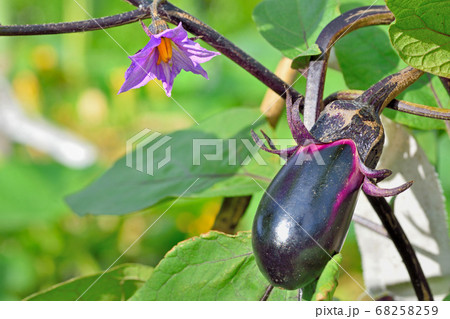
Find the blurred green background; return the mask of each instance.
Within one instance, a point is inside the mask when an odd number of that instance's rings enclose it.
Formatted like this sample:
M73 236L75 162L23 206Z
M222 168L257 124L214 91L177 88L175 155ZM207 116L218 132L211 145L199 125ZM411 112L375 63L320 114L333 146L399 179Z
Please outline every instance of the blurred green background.
M17 97L28 115L33 116L41 115L55 124L68 129L96 145L100 156L94 166L80 170L71 169L58 164L46 155L26 146L15 144L9 152L0 153L0 300L19 300L35 292L76 276L91 274L106 269L171 203L165 203L151 209L123 216L77 217L64 202L64 196L84 187L101 174L125 153L125 140L145 128L165 133L191 126L193 122L154 81L140 89L117 95L130 62L124 49L132 55L149 41L137 23L108 30L109 35L102 31L79 34L0 38L0 71L7 76ZM172 95L198 122L227 108L244 107L258 108L266 90L265 86L222 55L204 65L210 80L185 72L176 78ZM118 263L136 262L154 266L173 245L182 240L209 230L220 207L221 198L203 200L180 200L168 212ZM211 25L273 71L282 55L260 36L251 18L253 9L259 0L239 1L217 0L171 1ZM58 0L48 1L15 0L0 2L0 24L29 24L81 20L90 18L75 2ZM123 1L99 1L77 0L94 17L105 16L132 10L132 6ZM343 267L361 283L362 279L360 259L352 228L343 250L344 260ZM360 288L346 275L342 275L335 297L346 300L354 300L364 296ZM340 72L330 70L325 94L346 88ZM256 195L240 226L241 230L249 230L258 199ZM284 120L278 132L278 137L290 137ZM303 79L296 83L296 88L303 93L305 83Z

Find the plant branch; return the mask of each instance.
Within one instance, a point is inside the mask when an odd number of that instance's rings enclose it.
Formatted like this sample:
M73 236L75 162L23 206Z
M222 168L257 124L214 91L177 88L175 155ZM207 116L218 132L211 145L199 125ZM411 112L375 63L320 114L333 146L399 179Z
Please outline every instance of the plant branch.
M406 113L435 119L446 120L450 120L450 109L442 109L438 108L410 102L401 100L394 99L385 107ZM327 105L333 101L338 100L353 100L361 96L364 91L360 90L346 90L342 91L339 91L328 96L324 101L324 105Z
M316 42L322 53L321 55L312 59L309 65L305 98L305 103L304 120L305 126L309 129L313 126L323 108L323 101L322 103L324 85L330 51L333 45L342 37L357 29L364 27L373 25L390 24L394 19L393 15L386 6L372 6L358 8L348 11L338 17L329 23L321 32Z
M264 294L260 299L260 301L267 301L274 287L275 286L269 285L266 289Z
M137 7L139 7L147 4L147 0L123 0Z
M250 203L252 196L241 196L239 197L225 197L223 200L222 205L219 212L216 217L212 230L217 230L226 233L230 234L234 234L239 221L244 214Z
M355 100L359 102L370 105L376 113L380 114L387 105L398 95L420 78L425 73L422 71L409 66L397 72L384 78L367 89L361 96Z
M352 220L362 226L384 237L389 237L387 232L385 228L382 226L377 224L366 218L356 214L354 214Z
M234 44L212 28L191 15L168 2L160 3L160 14L161 18L170 23L177 24L181 22L186 30L199 37L206 42L239 65L266 85L278 94L283 97L285 96L285 87L289 86L269 70ZM42 35L80 32L91 31L115 27L139 21L151 17L151 8L152 2L146 1L127 1L135 5L140 4L138 9L128 12L112 16L82 21L72 22L43 24L37 25L22 25L0 26L0 36L9 36ZM293 88L288 89L294 99L303 98L303 96Z
M52 23L44 24L18 25L0 25L0 36L22 36L45 35L83 32L99 30L120 26L136 22L140 20L147 19L151 17L150 9L146 7L141 7L139 9L111 16L104 17L87 20L71 22Z
M365 194L374 209L379 217L383 225L397 249L407 269L414 289L419 300L423 301L424 300L428 301L433 300L432 292L431 291L426 278L413 248L400 224L395 216L391 207L383 197L375 197Z

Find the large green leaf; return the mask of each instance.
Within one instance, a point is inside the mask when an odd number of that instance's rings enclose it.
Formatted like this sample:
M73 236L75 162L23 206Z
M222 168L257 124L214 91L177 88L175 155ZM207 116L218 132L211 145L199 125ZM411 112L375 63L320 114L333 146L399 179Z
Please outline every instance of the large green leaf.
M321 53L320 49L315 45L315 41L322 30L326 25L338 15L338 1L332 0L317 0L313 1L307 0L265 0L256 6L253 15L259 31L267 41L280 51L287 57L292 59L307 52L308 56L317 55Z
M255 146L250 136L251 125L260 115L259 110L239 108L226 111L210 118L199 125L187 130L178 131L170 134L170 140L153 151L153 159L146 154L148 149L155 146L163 137L153 140L143 148L143 163L160 163L166 156L166 152L170 146L170 161L164 166L154 170L153 175L146 174L126 165L126 157L119 159L112 168L96 181L81 191L68 197L67 201L73 210L79 215L92 214L123 214L146 208L156 204L164 200L180 196L187 197L205 197L249 195L261 189L251 178L258 179L264 186L269 183L279 164L274 162L274 158L261 152L254 154L257 150L247 148L245 143ZM217 150L215 146L204 146L200 148L200 158L196 156L200 165L194 164L194 155L199 153L193 150L194 143L201 140L217 141L223 148L223 155L216 159L206 160L205 155L214 155ZM259 156L263 157L262 166L253 158ZM252 128L256 128L266 121L262 118ZM233 150L236 150L236 160L231 161ZM240 165L247 159L251 160L248 165ZM136 159L136 150L131 155Z
M402 59L408 64L418 69L438 75L446 77L450 77L450 27L446 20L450 15L450 6L448 0L388 0L387 5L395 16L396 20L390 27L389 32L390 37L393 44Z
M377 26L370 27L359 29L341 38L335 45L335 51L347 85L352 89L357 89L364 90L383 78L388 75L397 72L401 68L399 65L400 59L391 45L388 37L386 27Z
M389 41L386 26L377 27L363 28L355 31L339 40L335 46L337 57L347 85L351 89L365 90L378 81L389 75L399 71L407 66L398 56ZM442 106L446 108L449 100L447 92L436 76L424 75L417 82L412 85L403 93L398 98L412 102L437 107ZM424 129L445 129L444 123L439 120L430 119L386 109L383 113L390 118L402 124L407 125L413 128Z
M128 300L143 284L151 275L153 268L151 267L139 264L123 264L112 268L108 271L99 279L102 273L72 279L49 288L28 297L24 300L39 301L74 301L83 296L78 300L87 301L113 301Z
M206 234L182 242L172 249L158 265L149 280L136 293L130 300L260 300L264 294L269 284L258 269L252 252L250 232L241 232L236 235L229 235L212 231ZM274 288L268 300L296 300L298 292Z

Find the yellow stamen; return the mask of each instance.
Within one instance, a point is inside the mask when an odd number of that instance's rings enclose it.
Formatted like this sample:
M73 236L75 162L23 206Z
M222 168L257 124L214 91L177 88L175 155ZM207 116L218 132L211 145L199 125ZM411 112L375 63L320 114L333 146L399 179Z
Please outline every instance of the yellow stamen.
M159 55L157 63L159 65L161 62L162 61L166 63L172 58L172 49L171 40L163 37L162 39L161 37L161 42L158 46Z

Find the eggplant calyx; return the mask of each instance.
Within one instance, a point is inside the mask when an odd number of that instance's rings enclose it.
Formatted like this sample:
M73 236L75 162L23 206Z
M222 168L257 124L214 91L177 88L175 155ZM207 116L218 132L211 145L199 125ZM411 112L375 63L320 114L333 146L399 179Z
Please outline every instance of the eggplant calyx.
M362 187L363 191L368 195L376 197L389 197L397 195L408 189L413 183L413 181L410 181L399 186L391 189L380 188L375 184L367 177L365 177L364 180Z
M290 147L286 149L280 150L277 149L269 136L265 132L261 130L261 132L269 146L268 148L265 144L253 130L251 130L252 137L256 144L263 150L273 154L276 154L287 160L289 158L296 152L299 147L311 144L323 144L313 136L304 125L300 117L300 106L302 99L297 99L293 104L291 95L288 90L286 93L286 105L287 119L291 133L298 146Z
M360 171L365 177L374 179L378 182L383 180L388 177L392 174L392 171L388 169L381 169L379 170L370 168L365 165L361 159L359 159L359 167Z
M319 142L308 130L305 126L300 117L300 112L299 108L302 101L302 99L297 99L293 104L291 94L287 90L286 99L286 106L287 120L293 137L298 145L305 146L309 143L315 143Z
M271 140L265 133L261 131L268 143L270 148L267 148L264 143L254 131L255 130L251 130L251 134L253 139L258 146L265 151L270 152L268 153L276 154L283 158L287 160L289 158L295 153L298 148L298 146L294 146L286 149L280 150L277 149L273 144Z

